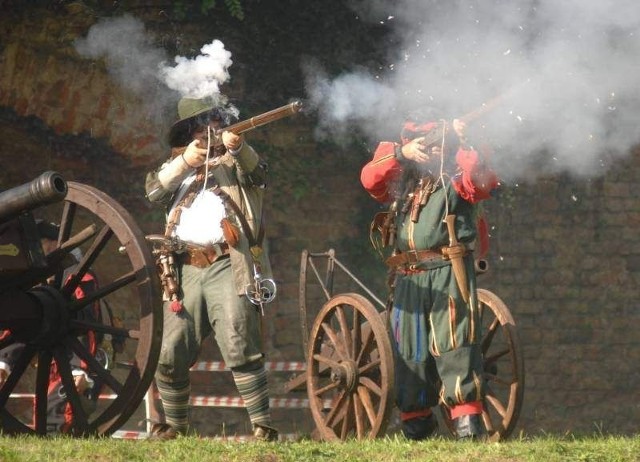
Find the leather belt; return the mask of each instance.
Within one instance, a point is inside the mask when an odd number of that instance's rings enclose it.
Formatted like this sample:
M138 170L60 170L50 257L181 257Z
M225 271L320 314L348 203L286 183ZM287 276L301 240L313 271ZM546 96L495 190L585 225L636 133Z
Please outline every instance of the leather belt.
M401 266L414 265L421 263L440 261L444 260L443 252L429 249L427 250L411 250L399 253L400 254L393 255L388 258L385 263L392 268L396 268Z
M199 246L187 245L185 252L181 254L181 260L183 264L189 265L200 268L206 268L219 259L223 257L228 256L230 251L228 243L222 243L220 244L216 244L205 246Z

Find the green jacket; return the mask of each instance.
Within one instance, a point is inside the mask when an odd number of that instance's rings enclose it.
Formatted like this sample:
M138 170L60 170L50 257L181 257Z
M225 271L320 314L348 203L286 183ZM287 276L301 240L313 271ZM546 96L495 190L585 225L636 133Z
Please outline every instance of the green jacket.
M262 226L264 190L266 185L267 165L258 155L252 147L245 141L239 153L233 156L227 152L222 157L218 165L209 169L210 176L239 207L245 217L254 236L258 238ZM184 179L194 174L196 170L186 167L179 156L166 162L160 168L147 174L145 184L146 196L150 201L164 206L167 214L173 204L175 195ZM250 250L249 240L233 210L227 206L226 211L227 218L239 228L240 236L238 244L230 249L230 257L236 290L239 295L244 295L247 284L254 283L253 262ZM259 257L261 275L266 278L272 278L272 273L264 238L260 244L264 249ZM157 175L165 168L170 168L171 173L163 183Z

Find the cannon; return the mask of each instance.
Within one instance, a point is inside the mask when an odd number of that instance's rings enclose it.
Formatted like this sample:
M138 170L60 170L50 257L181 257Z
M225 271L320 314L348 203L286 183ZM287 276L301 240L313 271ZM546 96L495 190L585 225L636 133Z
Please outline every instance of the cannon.
M57 172L46 172L30 182L0 193L0 352L19 347L10 372L0 387L0 431L6 435L30 434L47 435L52 428L49 420L50 388L54 370L61 383L61 403L71 411L73 417L65 432L73 436L109 435L127 422L138 408L150 385L157 365L162 334L161 290L154 261L143 234L127 211L108 195L88 185L66 181ZM87 407L85 398L74 382L73 360L80 361L89 378L102 384L99 398L93 407ZM37 225L40 221L54 222L59 230L54 250L45 253ZM91 304L108 309L109 321L97 322L82 315L83 308ZM99 288L81 299L77 291L89 273L98 275ZM98 338L103 343L89 347L81 338ZM110 340L120 340L118 352L109 350ZM74 266L69 271L69 262L73 255Z

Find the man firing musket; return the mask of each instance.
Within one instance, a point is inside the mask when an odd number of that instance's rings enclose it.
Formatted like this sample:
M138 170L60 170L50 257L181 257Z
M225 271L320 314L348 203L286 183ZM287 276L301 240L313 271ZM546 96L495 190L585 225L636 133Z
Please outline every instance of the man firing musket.
M393 252L386 262L391 272L393 296L389 316L395 355L396 402L401 413L402 431L407 438L421 440L434 434L438 424L430 409L442 402L449 408L458 438L482 439L486 433L482 421L484 385L473 251L478 250L478 203L488 198L498 184L497 177L484 161L482 153L471 147L466 138L466 123L471 117L446 122L424 113L416 113L409 117L402 128L399 142L379 142L372 159L361 171L361 183L376 201L391 203L390 211L382 220L378 216L371 229L380 228L382 239L377 243L391 247Z
M212 99L184 99L178 103L179 120L170 128L169 141L172 148L171 157L158 170L147 173L146 191L149 201L166 206L167 222L165 234L148 236L148 240L161 247L157 251L160 276L165 290L163 343L155 380L163 403L166 422L152 426L152 437L166 439L188 431L188 407L190 392L189 369L197 359L202 341L213 331L226 366L231 369L238 390L246 406L257 439L271 441L278 439L278 433L271 425L267 380L264 366L260 316L263 306L274 298L275 292L268 255L264 247L263 201L267 170L266 163L244 139L243 132L298 112L302 104L295 102L238 123L229 107L216 105Z

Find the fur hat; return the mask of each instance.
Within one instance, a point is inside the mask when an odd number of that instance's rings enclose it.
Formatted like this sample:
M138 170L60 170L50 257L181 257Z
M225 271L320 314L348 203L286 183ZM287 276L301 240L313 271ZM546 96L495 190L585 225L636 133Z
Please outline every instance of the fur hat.
M207 125L210 120L219 120L223 127L229 125L237 120L237 114L232 107L225 107L221 106L219 101L209 97L198 99L184 97L178 103L178 114L179 120L172 125L169 132L168 140L171 147L176 147L185 146L191 142L193 132L200 126Z

